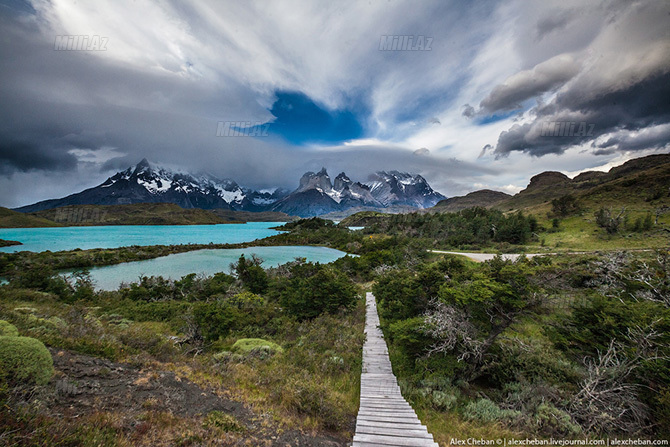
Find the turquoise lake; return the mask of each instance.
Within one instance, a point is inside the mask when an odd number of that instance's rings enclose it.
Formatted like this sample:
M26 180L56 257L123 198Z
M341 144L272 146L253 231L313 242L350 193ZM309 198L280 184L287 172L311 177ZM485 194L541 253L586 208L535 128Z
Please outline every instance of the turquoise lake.
M239 256L244 253L247 258L255 254L264 260L262 267L267 268L293 261L297 257L303 257L312 262L329 263L347 254L337 250L324 247L302 246L276 246L274 247L252 247L241 249L207 249L170 255L158 258L90 269L91 277L95 284L96 289L109 290L115 290L124 282L128 283L137 281L140 276L162 276L166 278L177 279L191 273L210 275L219 272L228 273L230 264L238 260Z
M237 243L248 242L277 234L271 227L283 225L283 222L252 222L244 224L195 225L121 226L108 226L0 229L0 239L20 241L24 244L0 248L0 252L32 251L37 252L49 250L58 251L75 249L108 248L136 245L167 245L195 243L199 244L216 243Z

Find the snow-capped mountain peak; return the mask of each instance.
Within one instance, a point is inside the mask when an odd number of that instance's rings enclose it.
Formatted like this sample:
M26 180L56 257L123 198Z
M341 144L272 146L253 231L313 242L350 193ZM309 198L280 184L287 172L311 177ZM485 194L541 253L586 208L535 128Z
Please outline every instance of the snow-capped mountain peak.
M431 188L426 180L420 175L414 175L393 170L388 172L384 171L379 171L371 175L367 184L373 197L385 206L389 206L392 204L399 204L425 208L433 206L445 197Z
M91 204L96 205L111 205L137 203L174 203L184 208L196 208L211 209L218 208L249 211L283 211L289 214L301 216L311 216L363 206L378 208L401 204L421 208L432 206L445 197L431 189L423 177L395 171L386 172L382 171L372 175L368 184L353 181L342 171L332 183L325 167L316 173L308 172L303 175L297 189L292 193L280 188L265 189L258 191L243 187L231 179L222 179L208 173L193 174L155 164L144 159L137 164L117 173L98 186L64 198L45 201L19 208L20 211L31 212L69 205Z

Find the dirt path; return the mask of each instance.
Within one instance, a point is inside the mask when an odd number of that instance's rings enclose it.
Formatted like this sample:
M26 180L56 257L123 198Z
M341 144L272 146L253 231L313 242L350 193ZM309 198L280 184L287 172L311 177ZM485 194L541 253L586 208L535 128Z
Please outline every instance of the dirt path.
M461 255L478 262L482 262L494 259L497 254L485 253L479 253L457 252L451 251L433 250L429 250L430 252L435 253L446 254ZM505 260L509 260L516 261L522 254L501 254L502 258ZM528 258L532 258L538 256L542 256L556 254L556 253L533 253L524 255Z
M491 260L498 254L486 253L481 253L461 252L437 250L428 250L429 252L443 254L451 254L464 256L477 262L482 262ZM561 252L539 253L527 253L523 254L528 258L533 258L533 257L566 254L572 255L595 254L603 251L580 251L576 252ZM509 260L516 261L522 254L500 254L504 260ZM625 249L626 252L648 252L653 251L653 249Z

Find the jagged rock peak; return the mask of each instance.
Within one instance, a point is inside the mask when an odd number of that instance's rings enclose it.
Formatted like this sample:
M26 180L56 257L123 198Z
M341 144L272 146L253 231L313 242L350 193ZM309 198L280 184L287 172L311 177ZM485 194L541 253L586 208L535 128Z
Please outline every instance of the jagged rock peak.
M145 169L149 169L151 168L151 164L149 162L146 158L144 158L136 165L135 170L138 171Z
M352 182L348 176L343 172L341 172L335 179L333 184L333 188L336 190L341 191L347 186L352 184Z

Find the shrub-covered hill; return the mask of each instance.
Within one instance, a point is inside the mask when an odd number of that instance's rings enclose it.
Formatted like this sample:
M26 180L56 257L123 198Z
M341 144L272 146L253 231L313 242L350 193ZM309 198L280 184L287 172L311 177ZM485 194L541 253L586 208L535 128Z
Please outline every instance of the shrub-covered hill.
M495 208L506 211L517 210L531 211L548 206L552 200L569 194L574 196L589 206L627 206L632 208L647 209L670 205L670 154L661 154L634 159L612 169L608 172L585 172L571 179L561 173L545 172L532 178L527 188L515 195L494 205Z
M5 208L0 207L0 228L22 228L45 227L53 227L62 226L62 225L51 220L36 216L22 213Z
M228 223L224 219L209 211L197 208L189 209L182 208L177 205L168 203L142 203L138 204L118 205L73 205L31 213L36 217L48 220L60 225L77 226L106 225L184 225L207 224L217 224Z

